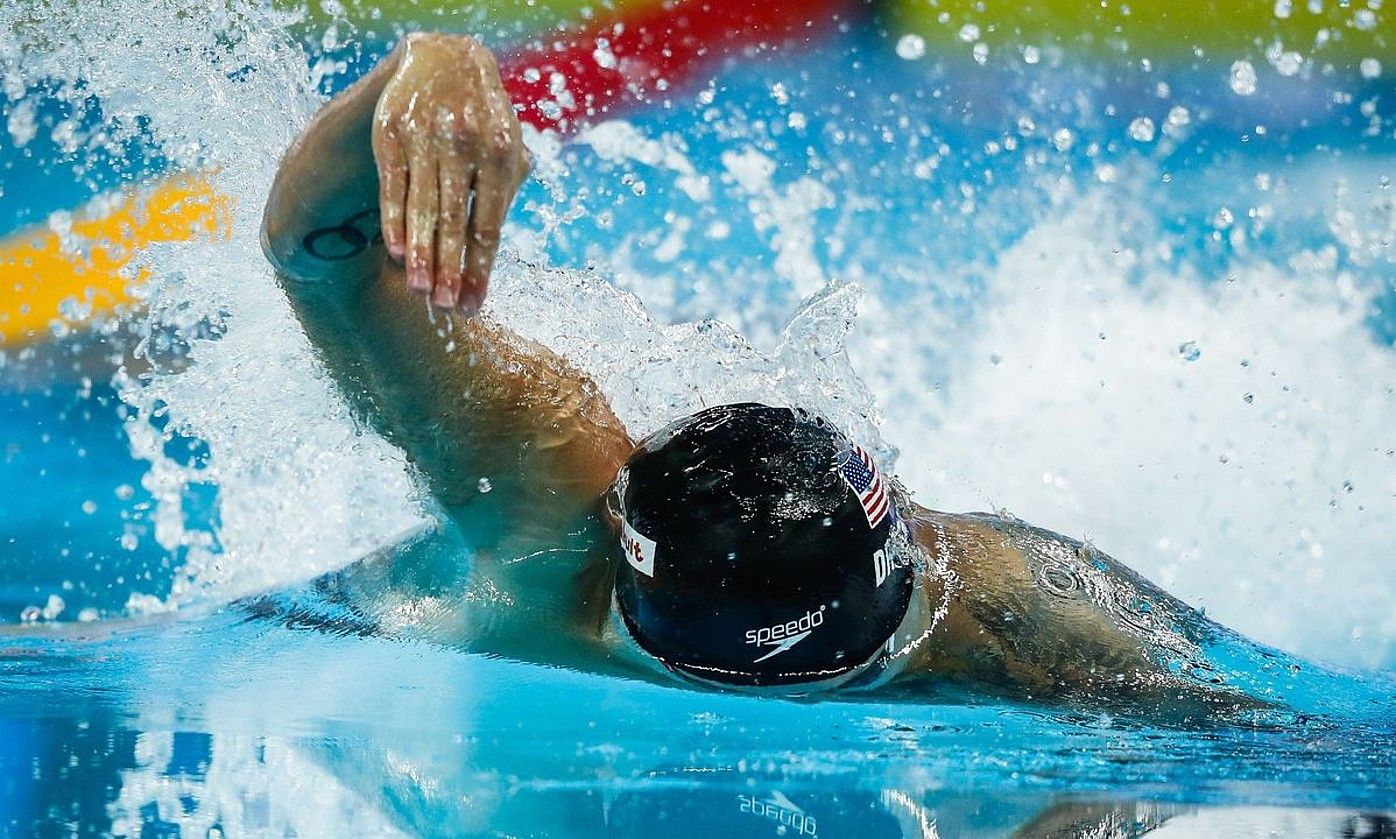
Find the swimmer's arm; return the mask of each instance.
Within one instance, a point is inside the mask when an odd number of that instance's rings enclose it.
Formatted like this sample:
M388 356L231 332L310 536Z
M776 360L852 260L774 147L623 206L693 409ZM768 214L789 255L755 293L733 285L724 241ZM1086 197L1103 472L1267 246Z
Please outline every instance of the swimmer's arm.
M1197 701L1201 693L1214 693L1220 705L1243 697L1204 686L1191 673L1207 669L1199 646L1216 627L1184 604L1093 547L1003 516L984 514L951 515L920 510L913 522L919 543L948 560L956 585L939 643L926 669L1009 685L1036 695L1084 695L1113 700L1171 697Z
M604 492L634 445L597 386L582 372L541 344L523 338L484 315L467 318L433 314L421 298L405 288L402 267L383 259L378 277L345 288L281 280L292 306L329 373L363 421L397 444L418 465L434 495L449 507L477 496L479 477L490 476L504 493L527 492L537 497L536 517L593 502Z
M483 315L465 318L434 311L405 285L403 267L380 255L370 278L358 277L367 267L349 267L342 276L309 283L279 273L280 284L326 369L361 420L398 445L418 466L434 496L450 509L479 495L479 478L493 475L503 493L526 493L536 499L534 523L545 527L549 515L564 516L602 495L634 444L592 379L544 346L521 337ZM498 476L511 476L517 485L509 487Z
M628 436L591 380L545 348L484 320L449 317L450 306L428 311L420 282L409 283L400 258L420 268L424 260L447 272L431 275L447 287L461 285L445 268L462 265L467 286L482 294L497 234L515 187L527 168L516 122L488 51L466 38L415 34L366 76L327 105L288 150L269 197L263 220L263 246L298 317L332 377L362 419L402 447L423 472L435 494L448 504L477 495L481 475L515 475L545 499L595 500L631 448ZM446 176L462 163L475 168L470 235L462 231L466 201L459 178ZM384 248L361 214L381 207ZM402 149L410 150L404 191L402 169L391 162ZM330 250L358 243L365 245L359 254ZM433 179L416 178L418 164L432 169ZM479 302L462 294L463 309ZM463 235L471 241L465 252L458 245ZM423 209L440 208L439 218Z

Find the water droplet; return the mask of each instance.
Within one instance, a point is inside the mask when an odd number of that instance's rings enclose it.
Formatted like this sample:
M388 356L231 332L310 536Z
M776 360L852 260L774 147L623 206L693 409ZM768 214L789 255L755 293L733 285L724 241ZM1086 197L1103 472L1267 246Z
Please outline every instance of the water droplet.
M896 55L905 60L918 60L925 56L925 41L921 36L909 33L902 36L896 44Z
M79 611L77 617L78 622L89 623L98 620L100 615L97 609L91 607L87 607Z
M7 128L15 147L21 148L28 144L37 134L36 107L32 101L24 100L12 108L7 121Z
M968 23L961 27L958 34L959 39L967 44L978 40L980 36L980 29L976 24Z
M609 47L609 43L606 39L602 38L597 41L597 48L593 51L592 55L598 66L604 69L615 69L617 65L617 61L616 57Z
M128 484L122 484L115 488L115 496L120 500L128 500L134 496L134 488Z
M1381 63L1377 58L1363 58L1359 64L1361 75L1366 79L1374 79L1379 77L1382 72L1382 67Z
M1275 57L1272 63L1278 72L1283 76L1289 77L1297 74L1302 67L1303 63L1303 57L1296 52L1290 51L1286 51Z
M1052 143L1058 152L1064 152L1070 149L1074 143L1075 138L1073 132L1066 128L1060 128L1052 134Z
M481 477L477 483L477 489L482 494L491 492L493 488L490 480L486 477Z
M1188 341L1179 345L1178 350L1179 355L1187 362L1196 362L1200 357L1201 353L1198 344L1194 341Z
M1131 138L1139 142L1151 142L1155 137L1155 125L1152 119L1145 117L1140 117L1133 120L1129 126L1129 134Z
M97 506L93 500L89 499L82 503L81 508L84 513L90 515L96 512Z
M1035 65L1039 63L1041 58L1041 52L1038 47L1029 45L1023 47L1022 53L1024 62L1030 65Z
M974 59L978 64L983 65L987 62L989 51L987 44L980 42L974 45L972 49L972 55Z
M1252 64L1245 60L1238 60L1232 64L1230 74L1230 86L1233 92L1242 96L1249 96L1255 94L1257 87L1257 74Z
M1178 136L1183 128L1191 123L1191 113L1185 106L1174 106L1169 111L1165 121L1164 131L1171 136Z

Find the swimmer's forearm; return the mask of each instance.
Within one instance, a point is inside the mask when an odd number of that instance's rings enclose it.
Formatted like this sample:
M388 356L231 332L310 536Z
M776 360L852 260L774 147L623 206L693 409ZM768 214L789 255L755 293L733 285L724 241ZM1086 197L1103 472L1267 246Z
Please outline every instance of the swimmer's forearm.
M423 302L404 286L401 268L387 261L381 277L343 295L339 306L325 306L306 295L290 296L311 337L346 394L371 394L369 410L380 430L401 446L420 467L434 494L448 506L476 495L479 475L514 473L541 499L537 515L546 507L572 508L575 502L592 501L604 491L633 445L602 394L586 376L545 347L524 339L485 317L461 318L429 317Z
M331 374L358 410L413 457L443 500L475 496L481 469L493 466L529 475L542 493L591 501L605 489L631 445L625 431L591 381L544 348L480 320L432 316L419 295L427 291L435 308L478 307L504 213L526 169L518 128L488 51L469 38L421 34L409 37L365 77L324 106L285 154L264 214L263 242L292 306ZM405 200L394 200L393 178L403 174L379 159L397 143L409 151L409 167L432 171ZM462 164L476 171L473 197L461 191L470 178L451 178L448 169ZM427 196L441 208L439 223L417 206L430 183L441 189ZM424 262L440 266L425 285L413 278ZM444 246L424 256L416 246L432 240ZM460 221L465 207L471 210L468 229L449 226Z
M383 254L378 215L378 180L371 141L374 110L383 90L398 68L401 50L395 50L360 80L334 98L311 121L283 157L263 214L262 241L265 254L279 273L292 279L313 281L353 274L365 277L375 272Z

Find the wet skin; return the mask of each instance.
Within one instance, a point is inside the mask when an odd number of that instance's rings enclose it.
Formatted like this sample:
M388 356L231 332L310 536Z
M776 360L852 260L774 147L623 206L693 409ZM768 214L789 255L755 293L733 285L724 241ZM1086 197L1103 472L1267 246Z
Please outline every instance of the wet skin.
M488 51L466 37L412 35L371 73L326 105L286 154L264 211L263 244L290 302L330 374L367 423L403 449L444 511L472 538L470 572L428 585L436 604L455 598L425 621L439 637L508 656L602 670L617 660L608 619L616 540L600 501L635 445L593 382L550 351L475 312L482 300L507 207L528 167L518 128ZM1236 694L1213 686L1200 646L1228 632L1092 547L1002 515L941 513L904 503L924 569L918 576L918 605L902 629L918 643L896 662L900 679L931 675L994 686L1025 696L1090 696L1108 702L1170 698L1229 706ZM359 247L325 257L316 232L363 224L377 213L382 241L369 234L341 238ZM408 551L388 564L452 562L418 557ZM482 496L477 480L491 475L494 491Z

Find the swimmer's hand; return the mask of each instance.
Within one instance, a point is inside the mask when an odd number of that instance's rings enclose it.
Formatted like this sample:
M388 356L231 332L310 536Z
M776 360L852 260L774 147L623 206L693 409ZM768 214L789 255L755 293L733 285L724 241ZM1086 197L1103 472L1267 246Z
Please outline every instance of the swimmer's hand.
M520 124L505 93L493 54L475 40L466 36L420 33L408 36L398 47L398 65L379 96L373 117L372 146L378 174L382 236L392 258L405 265L407 287L428 297L436 307L473 313L481 307L509 207L530 166L522 141Z
M481 306L507 210L529 167L518 121L504 91L493 55L469 37L421 33L407 36L389 56L321 109L286 151L269 194L263 217L263 248L281 280L297 286L296 294L359 290L381 276L384 244L391 258L406 265L406 286L429 297L436 306L472 312Z

